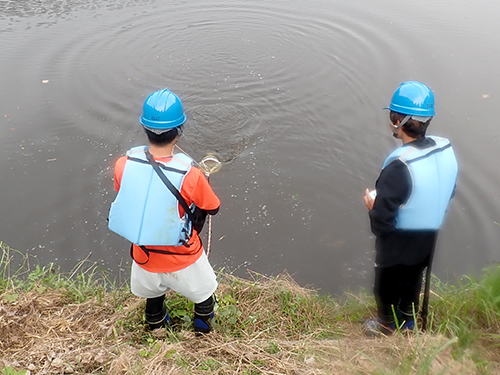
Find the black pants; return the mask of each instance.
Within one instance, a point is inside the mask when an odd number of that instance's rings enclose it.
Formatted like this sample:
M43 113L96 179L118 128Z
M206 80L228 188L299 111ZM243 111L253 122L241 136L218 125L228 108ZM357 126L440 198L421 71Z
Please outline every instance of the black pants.
M418 314L419 299L423 277L423 272L429 262L427 260L415 265L397 265L389 267L376 267L375 272L374 295L377 303L378 313L378 318L384 322L390 324L394 323L394 312L399 322L413 320L414 312Z

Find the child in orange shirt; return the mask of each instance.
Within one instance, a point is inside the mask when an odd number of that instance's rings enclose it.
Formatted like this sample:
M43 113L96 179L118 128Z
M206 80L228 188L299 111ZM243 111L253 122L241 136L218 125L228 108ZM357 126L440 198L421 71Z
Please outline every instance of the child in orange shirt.
M114 180L117 196L111 207L109 219L109 228L132 242L131 253L133 260L131 275L131 290L135 295L146 298L146 322L151 330L166 326L171 323L165 303L165 293L171 289L191 300L195 303L193 327L197 333L208 333L211 329L211 320L214 315L214 293L217 287L216 276L209 262L198 234L201 230L207 214L214 215L219 211L220 202L202 172L192 166L192 160L186 155L173 153L174 145L182 134L183 125L186 119L180 99L171 91L164 89L151 94L145 101L140 121L148 138L148 146L134 147L116 162Z

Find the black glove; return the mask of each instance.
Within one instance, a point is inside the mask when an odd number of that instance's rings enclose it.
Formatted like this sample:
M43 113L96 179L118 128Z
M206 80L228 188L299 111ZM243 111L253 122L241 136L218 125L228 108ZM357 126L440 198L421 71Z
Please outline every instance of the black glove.
M202 231L208 212L197 207L195 207L193 214L195 218L195 220L193 223L193 227L199 234Z

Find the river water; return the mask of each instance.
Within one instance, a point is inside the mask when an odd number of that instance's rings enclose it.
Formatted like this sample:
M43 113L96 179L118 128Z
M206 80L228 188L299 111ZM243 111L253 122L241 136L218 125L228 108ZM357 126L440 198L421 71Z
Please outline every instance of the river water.
M344 290L372 286L374 242L362 197L366 187L372 188L385 158L399 143L391 137L385 107L400 82L419 79L435 92L437 113L428 133L449 137L455 148L460 168L458 190L440 234L434 269L440 277L451 281L463 274L478 274L483 267L499 260L500 219L498 146L499 132L495 110L499 103L498 66L500 55L498 14L500 3L486 0L467 1L327 0L235 0L148 0L0 0L0 153L1 198L0 239L13 248L35 255L44 263L55 261L66 271L88 256L115 276L126 280L129 266L128 243L107 230L106 216L114 196L112 176L113 162L130 147L146 142L138 121L144 99L150 93L166 86L181 97L189 120L179 145L196 160L213 151L223 161L223 167L210 180L222 203L220 214L213 218L212 265L243 277L250 270L270 276L287 271L300 283L333 294Z

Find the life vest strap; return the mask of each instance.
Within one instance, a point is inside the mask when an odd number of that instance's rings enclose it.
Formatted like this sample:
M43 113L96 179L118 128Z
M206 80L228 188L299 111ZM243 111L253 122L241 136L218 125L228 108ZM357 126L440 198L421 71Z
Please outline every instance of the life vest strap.
M165 170L174 172L176 173L183 174L183 175L187 173L187 171L182 170L163 165L162 163L156 163L160 166L159 167ZM150 162L149 161L138 158L127 156L127 159L132 161L137 162L144 164L150 164Z
M451 147L451 143L448 143L447 145L437 148L425 154L414 159L407 160L406 163L412 163L419 160L423 159L432 155L439 152L446 150L446 149Z
M147 264L150 258L150 253L155 253L167 255L178 255L182 256L193 255L193 253L179 253L173 252L166 250L152 249L145 247L147 246L141 245L139 246L144 253L146 254L147 258L148 259L144 262L139 262L134 258L133 253L133 248L134 244L131 244L130 251L130 255L131 257L137 264L142 265ZM186 243L185 246L189 247L189 244Z
M166 186L177 199L181 205L184 209L190 221L193 222L195 221L195 217L184 199L180 193L175 186L174 186L163 172L161 172L159 165L154 159L151 153L147 150L144 150L145 154L148 161L152 166L156 173Z

